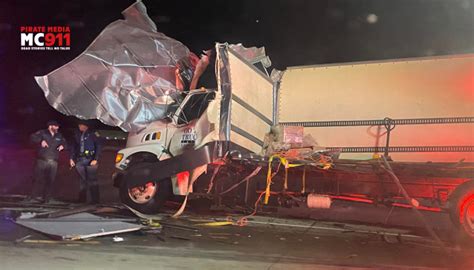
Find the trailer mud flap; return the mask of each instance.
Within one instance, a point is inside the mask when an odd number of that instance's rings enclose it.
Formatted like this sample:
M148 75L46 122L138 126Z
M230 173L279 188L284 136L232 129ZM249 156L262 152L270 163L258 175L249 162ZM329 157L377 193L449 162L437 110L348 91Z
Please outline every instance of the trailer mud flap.
M187 151L178 156L155 163L146 163L138 165L124 172L120 177L125 180L128 188L131 188L144 185L148 182L161 180L172 176L184 171L188 171L200 166L211 163L218 157L217 153L218 147L221 142L212 142L198 149Z

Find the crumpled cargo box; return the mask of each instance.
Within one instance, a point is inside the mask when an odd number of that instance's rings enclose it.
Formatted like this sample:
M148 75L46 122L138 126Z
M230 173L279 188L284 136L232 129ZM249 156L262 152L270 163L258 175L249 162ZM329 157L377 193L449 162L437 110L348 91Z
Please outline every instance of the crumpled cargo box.
M311 150L318 146L317 142L309 135L304 137L304 127L298 126L285 126L279 125L272 128L271 132L265 137L264 142L264 155L270 155L276 152L288 151L289 149L308 148Z

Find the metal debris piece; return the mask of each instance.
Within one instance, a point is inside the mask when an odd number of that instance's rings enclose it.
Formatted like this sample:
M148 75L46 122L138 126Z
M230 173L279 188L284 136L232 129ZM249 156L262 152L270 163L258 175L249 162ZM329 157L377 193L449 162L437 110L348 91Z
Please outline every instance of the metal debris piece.
M165 217L164 216L163 214L151 215L142 213L132 208L127 205L124 204L131 212L140 218L147 220L161 220Z
M80 213L57 218L43 219L17 219L16 223L23 226L48 235L54 239L69 240L74 240L85 239L112 234L116 234L140 230L144 227L142 225L127 223L119 220L103 218L89 213Z
M114 242L123 242L124 240L124 238L116 236L114 236L113 239Z
M15 240L15 243L20 243L31 237L33 235L27 235L23 237Z
M19 219L28 219L33 218L37 216L37 213L31 212L22 212L18 218Z
M70 62L46 75L34 77L44 92L46 98L52 107L64 114L75 116L82 119L98 119L106 124L119 127L126 131L136 131L145 127L147 123L166 117L170 104L180 100L180 94L182 90L188 90L199 58L190 52L188 48L178 41L158 32L156 26L147 14L145 6L140 0L121 12L125 19L115 21L107 26L83 53Z

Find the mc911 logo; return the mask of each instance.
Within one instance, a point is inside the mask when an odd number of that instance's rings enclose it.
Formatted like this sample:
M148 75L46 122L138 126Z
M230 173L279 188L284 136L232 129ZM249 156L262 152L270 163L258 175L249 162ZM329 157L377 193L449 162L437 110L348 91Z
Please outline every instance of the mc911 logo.
M20 29L20 40L21 50L70 50L71 40L71 35L69 26L21 26Z

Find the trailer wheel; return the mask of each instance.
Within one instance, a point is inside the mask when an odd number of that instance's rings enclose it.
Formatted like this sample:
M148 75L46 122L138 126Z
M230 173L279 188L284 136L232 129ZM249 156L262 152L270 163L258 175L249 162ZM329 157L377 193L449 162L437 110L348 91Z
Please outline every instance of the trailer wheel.
M458 186L451 196L449 200L450 210L450 215L453 222L459 230L464 237L468 239L474 240L474 181L470 181Z
M123 203L140 212L147 214L153 214L158 213L160 209L164 204L168 200L172 194L172 190L171 179L167 178L160 181L151 181L143 186L141 186L129 189L126 184L126 181L123 181L120 187L120 198Z

